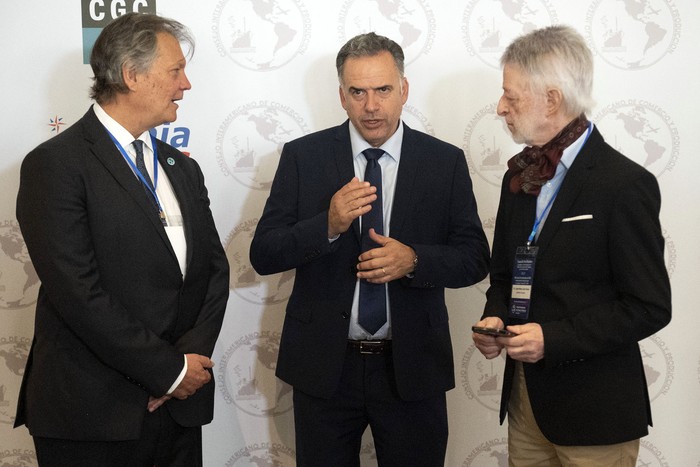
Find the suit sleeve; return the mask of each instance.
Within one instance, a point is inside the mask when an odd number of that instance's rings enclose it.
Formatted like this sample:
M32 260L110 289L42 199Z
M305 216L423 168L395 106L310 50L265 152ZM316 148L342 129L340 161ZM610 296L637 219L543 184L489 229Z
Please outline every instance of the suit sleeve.
M446 231L444 237L431 242L410 242L418 257L418 265L413 278L403 280L410 287L428 288L437 287L459 288L473 285L486 277L489 266L489 246L479 216L465 157L463 151L458 150L455 155L452 166L445 171L452 177L444 182L448 184L448 197L440 202L448 204Z
M142 385L152 395L164 394L183 368L182 354L166 341L158 337L142 322L130 314L119 301L104 289L100 279L100 270L91 236L88 192L82 177L80 156L73 157L76 149L40 147L28 155L22 164L17 204L17 217L34 266L45 290L45 308L40 310L37 306L37 322L41 313L56 313L68 331L59 328L49 333L70 332L105 364Z
M639 341L653 334L668 324L671 318L671 291L664 261L664 242L659 221L660 195L657 181L651 173L643 172L641 176L627 182L616 196L609 219L608 242L609 262L614 290L610 300L579 311L571 318L542 324L545 343L545 359L548 365L555 365L563 362L579 360L609 352Z
M299 198L304 195L300 187L301 173L305 172L293 146L288 143L284 147L267 202L257 226L250 250L250 262L259 274L272 274L293 269L333 252L333 245L328 239L328 212L331 196L321 196L315 211L307 213L300 212Z

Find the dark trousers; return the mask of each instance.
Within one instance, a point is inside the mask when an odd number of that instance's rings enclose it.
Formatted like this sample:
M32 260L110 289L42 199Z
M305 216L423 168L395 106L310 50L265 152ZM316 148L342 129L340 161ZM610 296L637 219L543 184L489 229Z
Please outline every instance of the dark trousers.
M371 428L379 467L443 467L448 435L446 400L444 393L436 397L418 401L403 401L397 395L391 354L371 355L361 355L358 350L349 348L347 352L342 377L337 391L331 399L316 398L295 390L294 403L297 467L360 467L361 438L367 426Z
M165 407L161 407L153 413L149 413L145 416L141 438L137 440L115 441L80 441L38 437L33 437L39 466L44 467L166 467L202 467L202 446L201 427L188 428L180 426L174 421Z

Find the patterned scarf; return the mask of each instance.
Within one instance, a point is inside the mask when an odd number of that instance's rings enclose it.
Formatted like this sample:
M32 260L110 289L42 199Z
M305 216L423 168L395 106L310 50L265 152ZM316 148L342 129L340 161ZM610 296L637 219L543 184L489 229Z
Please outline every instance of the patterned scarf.
M574 142L583 134L590 124L583 113L581 115L569 123L557 136L541 147L536 146L526 147L518 154L511 158L508 162L508 169L516 173L510 180L510 192L515 193L521 190L525 193L536 196L540 193L541 186L553 177L564 150Z

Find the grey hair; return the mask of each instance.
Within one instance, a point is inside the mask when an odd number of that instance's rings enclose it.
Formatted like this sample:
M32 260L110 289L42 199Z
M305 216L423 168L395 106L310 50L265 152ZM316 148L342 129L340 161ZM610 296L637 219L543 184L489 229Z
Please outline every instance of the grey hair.
M124 65L139 73L144 73L148 71L157 57L157 34L162 33L170 34L180 42L188 45L190 58L194 51L194 39L188 28L177 21L152 14L134 13L128 13L116 19L106 26L100 34L95 43L90 58L90 64L94 74L90 97L101 104L113 101L117 94L129 91L123 79L122 69Z
M549 87L559 88L564 98L563 105L568 114L577 115L589 112L594 104L592 96L593 76L593 56L584 39L576 30L568 26L558 25L538 29L517 38L507 47L500 60L501 66L515 65L522 69L528 77L531 90L543 93Z
M392 56L402 79L404 76L404 54L401 46L389 38L371 32L354 36L342 46L336 57L336 67L339 80L342 82L343 71L346 60L351 57L358 57L373 56L385 51L389 52Z

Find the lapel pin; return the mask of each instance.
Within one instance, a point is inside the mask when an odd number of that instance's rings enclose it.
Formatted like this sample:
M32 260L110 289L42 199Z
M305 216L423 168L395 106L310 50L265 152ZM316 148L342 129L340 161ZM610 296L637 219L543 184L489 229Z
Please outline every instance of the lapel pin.
M175 161L172 157L168 157L167 159L167 163L171 166L174 166L175 165Z

